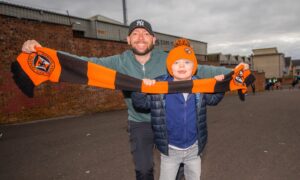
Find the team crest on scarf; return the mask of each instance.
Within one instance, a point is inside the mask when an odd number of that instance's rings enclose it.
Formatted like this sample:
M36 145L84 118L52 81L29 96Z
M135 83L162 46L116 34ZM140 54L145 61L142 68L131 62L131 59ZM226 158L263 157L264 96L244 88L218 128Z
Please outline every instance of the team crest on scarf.
M54 69L55 67L53 60L46 54L39 54L33 53L28 57L28 61L27 61L31 70L37 74L42 75L49 76Z
M244 75L242 70L240 71L239 71L234 79L234 82L237 84L243 84L244 80L244 76L243 78Z

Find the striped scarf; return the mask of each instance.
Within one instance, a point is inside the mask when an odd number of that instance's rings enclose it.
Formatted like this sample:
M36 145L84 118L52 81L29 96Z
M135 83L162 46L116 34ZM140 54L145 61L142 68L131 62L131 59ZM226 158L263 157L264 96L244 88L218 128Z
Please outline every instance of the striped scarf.
M225 79L222 81L217 81L213 78L170 82L165 81L161 82L157 82L152 86L145 85L142 80L118 72L100 65L85 61L75 57L58 52L58 51L43 47L41 48L37 48L36 52L28 54L23 52L17 57L17 61L13 62L11 66L11 71L13 74L13 78L20 89L29 97L34 97L34 87L46 81L57 82L67 82L81 84L103 88L150 93L159 94L184 92L193 93L201 92L202 93L212 93L238 90L239 94L242 95L247 92L247 86L253 83L255 79L250 70L244 70L242 65L237 67L231 72L225 75Z

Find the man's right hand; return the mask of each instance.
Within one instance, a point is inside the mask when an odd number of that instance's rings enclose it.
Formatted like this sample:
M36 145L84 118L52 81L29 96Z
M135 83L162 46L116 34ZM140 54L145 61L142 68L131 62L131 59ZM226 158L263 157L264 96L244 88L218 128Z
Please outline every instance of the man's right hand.
M34 48L39 47L43 47L35 40L28 40L25 42L24 43L22 47L22 51L26 53L29 53L36 52L36 49Z

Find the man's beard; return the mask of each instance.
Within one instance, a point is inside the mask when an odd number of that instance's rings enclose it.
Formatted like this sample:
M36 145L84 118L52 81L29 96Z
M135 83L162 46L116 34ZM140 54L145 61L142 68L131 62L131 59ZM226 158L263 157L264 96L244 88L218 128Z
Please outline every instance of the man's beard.
M142 56L147 54L153 50L154 46L154 44L151 44L144 52L140 52L136 49L132 47L132 50L135 55L137 55Z

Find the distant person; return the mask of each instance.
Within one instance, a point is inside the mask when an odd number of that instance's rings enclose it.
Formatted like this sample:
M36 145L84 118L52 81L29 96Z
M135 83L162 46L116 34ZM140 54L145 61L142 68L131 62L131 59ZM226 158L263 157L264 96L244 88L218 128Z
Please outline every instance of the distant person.
M268 81L266 83L265 90L269 90L268 91L270 90L272 86L272 82Z
M256 87L255 88L255 83L252 83L251 86L253 95L255 95Z
M209 94L195 93L189 93L161 94L149 95L137 92L132 94L133 103L136 108L147 110L151 109L151 118L152 128L154 132L154 141L161 154L160 180L175 180L178 169L183 162L184 166L184 175L186 180L200 180L201 170L201 159L200 155L205 146L207 139L206 110L206 105L216 105L222 100L224 93ZM187 80L198 79L198 77L194 75L197 69L197 60L193 50L189 45L188 41L184 39L179 39L175 44L175 48L171 50L167 58L167 68L169 73L161 76L157 78L157 81L183 81ZM155 84L156 80L144 79L145 84L151 85ZM224 75L220 75L215 77L218 81L224 79Z
M280 81L277 81L275 84L276 89L279 90L281 89L281 85Z
M292 87L294 88L298 83L298 79L296 78L295 78L292 83Z

